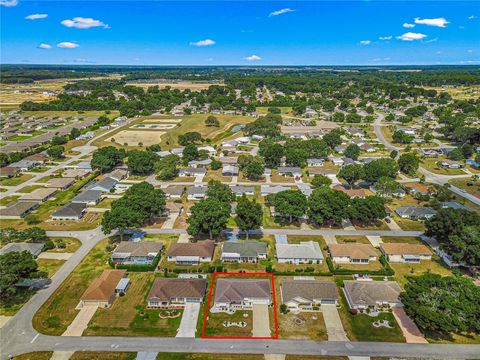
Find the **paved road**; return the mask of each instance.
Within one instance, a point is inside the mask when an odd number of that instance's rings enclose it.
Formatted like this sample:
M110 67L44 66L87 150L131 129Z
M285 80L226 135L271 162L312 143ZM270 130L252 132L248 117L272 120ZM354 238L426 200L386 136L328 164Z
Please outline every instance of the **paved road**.
M399 151L404 149L401 147L397 147L389 143L386 139L381 130L382 126L385 126L381 123L384 119L384 115L381 113L377 113L377 118L374 123L373 125L374 129L374 131L378 140L389 150L395 150Z

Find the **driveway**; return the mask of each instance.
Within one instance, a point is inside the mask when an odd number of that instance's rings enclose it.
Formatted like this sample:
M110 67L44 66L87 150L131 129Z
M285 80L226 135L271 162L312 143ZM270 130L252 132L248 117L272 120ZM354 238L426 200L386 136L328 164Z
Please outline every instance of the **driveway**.
M395 221L391 216L390 219L390 223L386 222L386 223L390 230L402 230L401 228Z
M408 317L403 308L393 308L392 311L394 316L402 331L407 343L428 343L412 319Z
M253 337L270 337L271 335L269 319L269 313L267 305L259 304L253 304L253 326L252 333Z
M158 353L156 352L138 352L136 358L136 360L156 360Z
M195 336L196 328L200 311L200 303L187 303L185 306L182 317L180 325L178 329L176 337L189 338L194 338Z
M349 341L344 330L336 305L323 304L325 305L321 305L321 310L323 314L325 324L327 329L328 341Z
M97 305L87 305L82 308L73 321L62 335L63 336L81 336L84 330L87 328L88 324L95 313L97 309Z
M366 236L369 241L373 247L379 247L382 242L383 242L380 236Z
M337 244L337 241L335 235L323 235L323 239L324 238L327 245L336 244Z
M179 215L180 214L176 213L174 214L169 214L169 215L165 222L163 223L161 228L164 229L173 229L175 222Z

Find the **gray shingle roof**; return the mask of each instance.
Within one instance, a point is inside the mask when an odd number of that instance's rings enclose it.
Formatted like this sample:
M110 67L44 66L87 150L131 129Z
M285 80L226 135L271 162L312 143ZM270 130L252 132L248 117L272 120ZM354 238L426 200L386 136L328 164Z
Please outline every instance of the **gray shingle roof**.
M282 303L285 303L296 298L300 297L309 301L327 299L338 299L338 293L336 284L332 281L306 280L285 280L281 282L281 289Z
M347 297L353 305L375 306L379 302L400 303L399 296L401 289L397 283L392 281L367 281L345 280L344 283L344 289Z
M60 208L52 214L52 217L81 217L86 207L85 203L75 203L71 202L66 205Z
M10 243L6 245L1 249L0 250L0 255L6 254L7 253L14 252L29 251L32 255L36 256L40 253L44 246L44 244L42 243Z
M266 244L261 242L255 241L242 241L240 242L227 242L223 244L222 253L238 253L242 257L258 257L259 254L265 254L267 248Z
M152 253L158 254L161 250L163 248L163 244L158 242L152 241L140 241L136 242L126 241L121 241L118 245L113 252L112 257L115 257L115 254L124 253L128 253L132 256L146 256Z
M224 302L228 303L233 302L239 302L246 298L271 298L271 294L270 281L265 279L238 279L218 278L215 289L215 302Z

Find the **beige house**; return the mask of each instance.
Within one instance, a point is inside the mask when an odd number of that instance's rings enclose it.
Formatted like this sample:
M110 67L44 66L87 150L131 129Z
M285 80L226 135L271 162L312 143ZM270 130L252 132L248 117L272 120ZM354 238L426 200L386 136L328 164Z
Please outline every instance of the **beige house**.
M97 305L98 307L107 308L111 306L116 296L116 289L126 274L126 270L113 270L109 269L104 271L99 277L95 279L85 291L82 296L79 303L78 308L80 308L86 305Z
M403 305L400 300L401 287L396 282L392 281L371 281L349 280L345 280L343 290L348 303L351 309L360 309L360 310L369 308L378 309L383 308L402 307Z
M29 193L24 194L19 200L22 201L27 201L44 202L57 193L57 189L53 188L38 188Z
M430 249L426 246L422 244L396 243L381 243L380 248L381 252L387 257L388 261L392 262L401 263L418 263L422 260L431 260L432 253Z
M328 246L328 250L332 259L334 263L340 264L344 263L349 264L367 264L371 261L377 261L377 252L373 246L368 244L343 243L345 244L332 244Z
M338 291L335 282L331 281L307 280L283 280L280 284L280 292L282 304L286 305L288 309L296 311L306 311L319 310L320 305L325 304L338 304Z

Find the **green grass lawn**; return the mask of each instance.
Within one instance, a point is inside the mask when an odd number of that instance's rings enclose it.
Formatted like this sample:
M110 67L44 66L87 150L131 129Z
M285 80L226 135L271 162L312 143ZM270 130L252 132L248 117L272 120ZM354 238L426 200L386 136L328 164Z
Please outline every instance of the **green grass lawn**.
M421 167L431 172L436 174L447 175L462 175L466 173L463 170L459 169L447 169L443 168L436 163L441 162L441 160L437 158L427 158L422 160L421 159L420 167Z
M63 248L56 248L49 250L49 252L70 253L74 253L81 245L81 243L79 239L69 237L65 237L63 238L51 238L51 239L54 243L54 245L56 241L60 239L64 241L65 247Z
M53 354L53 352L30 352L32 353L27 353L13 357L13 359L11 360L50 360L50 359Z
M44 186L40 185L30 185L25 187L24 187L17 191L17 192L22 193L30 193L35 190L39 188L44 188Z
M425 226L423 222L409 219L406 219L402 218L395 214L393 214L393 218L395 222L399 225L402 230L409 231L423 231L425 230Z
M36 167L38 168L34 168L30 170L30 172L37 173L41 173L45 172L50 169L47 167Z
M34 295L35 291L31 290L26 290L22 289L17 291L16 295L0 300L0 315L12 316Z
M87 352L81 351L83 352L75 352L70 358L70 360L135 360L138 353L132 352Z
M396 263L389 262L391 267L395 272L395 279L399 284L402 288L407 282L406 276L419 276L425 273L431 273L438 274L444 276L452 276L452 271L445 266L442 262L438 256L434 255L431 261L423 260L419 264Z
M47 273L49 278L51 278L60 268L66 261L64 260L44 259L37 259L38 269L39 271L43 271Z
M258 354L209 354L187 353L158 353L156 360L264 360L264 355Z
M61 335L79 312L75 308L79 301L81 296L93 280L101 274L104 269L110 268L107 262L110 255L106 250L107 240L106 239L98 243L52 295L42 306L33 318L33 325L35 329L42 333L52 335Z
M209 312L205 334L207 336L245 336L250 337L252 336L253 320L253 311L249 310L240 310L231 315L224 313L213 313ZM242 321L246 322L247 326L243 328L237 327L236 326L228 327L223 326L224 321L238 322ZM244 314L248 314L248 317L244 317Z
M29 174L23 174L19 176L15 176L11 178L6 178L0 179L0 185L7 186L15 186L19 185L33 177L33 175Z
M381 237L382 241L386 243L400 243L417 244L421 244L422 242L420 238L412 237L396 237L384 236L386 237Z
M21 197L17 195L11 195L13 196L2 197L0 200L0 205L5 206L17 200L17 199Z

